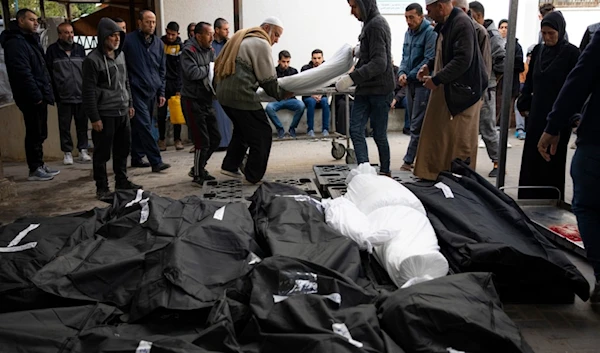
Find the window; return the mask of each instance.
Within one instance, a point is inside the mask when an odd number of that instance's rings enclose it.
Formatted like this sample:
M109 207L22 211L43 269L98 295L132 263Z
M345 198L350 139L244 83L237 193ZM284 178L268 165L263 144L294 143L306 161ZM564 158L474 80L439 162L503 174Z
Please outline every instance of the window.
M600 6L600 0L539 0L540 5L547 3L551 3L558 8L567 8L588 7L596 7Z

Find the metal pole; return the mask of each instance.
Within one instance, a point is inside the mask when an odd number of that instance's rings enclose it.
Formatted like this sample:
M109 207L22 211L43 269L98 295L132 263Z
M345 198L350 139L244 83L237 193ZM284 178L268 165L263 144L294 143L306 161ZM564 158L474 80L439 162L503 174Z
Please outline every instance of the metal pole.
M237 31L243 28L242 11L242 0L233 0L234 4L234 31Z
M499 173L497 179L497 187L499 188L505 185L506 164L509 121L511 114L511 109L515 109L512 104L512 91L514 67L514 62L516 47L516 28L518 12L518 0L511 0L508 25L508 32L506 50L506 56L504 70L502 93L500 141L500 148Z
M346 138L347 146L345 147L349 148L350 146L350 130L349 132L350 126L350 106L349 104L350 100L349 95L347 92L345 95L345 109L346 117L345 115L346 125Z
M71 3L69 2L68 1L65 5L66 8L67 20L68 23L71 23L72 19Z
M134 32L137 28L137 21L138 15L136 12L135 2L134 0L130 0L129 5L130 18L130 22L131 24L127 26L129 30L129 32Z
M7 28L11 19L10 10L8 0L1 0L2 2L3 17L4 23L4 27Z
M44 0L39 0L40 10L40 16L42 20L44 20L46 19L46 15L45 6Z

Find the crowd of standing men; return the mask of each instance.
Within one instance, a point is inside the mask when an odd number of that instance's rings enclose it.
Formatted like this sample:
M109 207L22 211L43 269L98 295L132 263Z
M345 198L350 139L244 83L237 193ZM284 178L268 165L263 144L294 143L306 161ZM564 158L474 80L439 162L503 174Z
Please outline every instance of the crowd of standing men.
M4 49L8 74L15 102L23 114L26 128L25 148L29 170L28 181L51 181L61 171L50 168L43 160L43 143L47 137L47 106L57 104L61 147L64 154L63 164L73 164L73 144L70 129L74 119L77 133L78 162L93 163L93 175L99 200L111 196L106 167L112 155L116 189L137 189L142 187L131 182L127 175L127 159L131 154L131 167L151 168L152 172L160 172L169 168L169 164L163 162L160 152L166 150L165 135L167 115L167 100L181 95L182 110L194 142L195 163L190 172L194 185L201 185L206 180L214 179L205 169L206 162L221 143L221 135L214 116L223 111L214 97L214 91L208 83L209 65L227 41L229 24L222 17L215 21L219 33L216 37L212 26L205 22L188 25L188 39L184 44L179 37L179 24L170 22L162 39L156 36L156 16L152 11L144 10L139 13L138 29L126 35L126 23L121 19L101 18L97 30L98 46L87 55L83 47L74 41L73 25L65 22L57 27L59 39L44 52L38 34L38 17L32 10L22 8L0 37L0 43ZM174 140L177 151L183 149L180 125L174 125ZM92 123L93 159L88 152L88 120ZM158 140L154 133L155 123L154 114L156 107L158 118Z
M177 39L179 25L170 23L163 41L155 35L156 17L150 10L140 12L137 30L125 36L125 29L109 18L102 18L98 27L98 47L85 58L74 41L71 25L59 25L59 41L45 54L36 35L37 15L23 8L0 37L5 52L7 69L16 104L23 113L27 132L25 141L30 180L50 180L60 172L44 164L42 144L47 136L47 105L58 103L64 161L72 163L72 143L66 127L75 117L81 161L89 161L83 115L92 122L94 178L99 199L110 195L105 164L112 154L117 189L135 189L140 187L127 179L126 161L131 149L132 167L151 167L154 173L170 168L161 158L160 146L152 132L152 114L156 104L162 109L160 121L165 122L164 106L168 98L180 94L182 109L194 140L194 165L189 173L195 186L214 178L205 169L207 161L223 141L216 114L226 114L233 123L233 133L220 172L255 184L261 181L268 165L272 136L267 116L284 106L300 106L289 99L295 95L280 88L277 77L285 75L290 55L283 51L279 57L280 73L274 67L271 48L283 34L283 25L279 19L269 16L260 26L238 31L229 41L223 31L224 19L216 20L215 29L206 21L188 26L188 39L182 46ZM340 78L334 86L342 93L356 86L349 128L358 163L369 162L365 133L368 120L379 152L380 174L391 176L390 151L387 136L388 116L397 82L406 87L411 140L401 168L424 180L435 180L442 171L449 170L453 159L465 160L475 170L479 134L494 166L489 176L497 176L498 138L496 131L496 90L503 77L516 77L525 70L525 65L515 65L515 72L503 73L505 60L524 61L520 45L515 58L507 58L504 37L491 20L486 20L483 5L476 1L467 4L466 0L425 0L429 21L418 3L409 5L405 14L408 25L401 66L395 69L391 58L391 31L375 0L347 0L353 16L363 23L359 44L352 53L359 59L353 70ZM519 198L557 198L553 191L535 187L550 186L564 195L566 153L572 126L578 126L577 148L571 168L574 184L573 209L597 282L590 301L600 303L600 186L599 119L600 37L594 35L600 24L590 25L580 48L568 43L565 18L549 4L540 6L540 43L526 53L530 59L523 87L510 93L516 100L516 111L527 120L521 136L525 139L519 185L526 188L519 191ZM264 110L255 95L258 86L281 103ZM316 97L304 97L305 106L313 108L319 103L328 107L328 102ZM309 70L323 62L322 52L315 51ZM298 116L287 133L294 136ZM211 78L210 62L214 62L214 82ZM281 137L283 126L275 124ZM158 139L164 142L164 127ZM324 136L328 126L324 116Z

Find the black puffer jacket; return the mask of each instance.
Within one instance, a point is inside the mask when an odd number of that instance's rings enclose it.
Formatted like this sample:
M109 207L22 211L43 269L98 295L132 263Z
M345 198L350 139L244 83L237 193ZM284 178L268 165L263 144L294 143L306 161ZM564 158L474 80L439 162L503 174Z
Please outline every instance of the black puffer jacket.
M359 60L354 71L349 75L357 86L355 95L385 95L393 92L395 87L395 74L393 70L391 51L391 31L388 23L378 10L376 0L356 0L360 10L361 16L361 20L364 24L362 31L359 37L360 47Z
M54 96L51 83L51 79L45 62L43 49L36 34L25 33L20 29L15 21L11 21L7 29L3 31L0 37L0 44L4 48L5 62L13 95L15 102L18 106L23 106L32 104L36 104L41 101L47 104L54 104Z

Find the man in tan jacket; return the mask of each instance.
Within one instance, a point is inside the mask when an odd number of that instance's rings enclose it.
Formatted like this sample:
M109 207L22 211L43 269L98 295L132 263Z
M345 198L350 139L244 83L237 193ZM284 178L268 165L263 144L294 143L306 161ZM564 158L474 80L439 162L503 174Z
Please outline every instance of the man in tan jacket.
M241 178L243 174L248 182L254 184L260 182L266 172L272 139L272 131L265 112L256 95L257 87L262 87L267 94L279 100L293 96L280 88L278 82L274 64L272 58L272 45L277 43L283 32L283 25L279 19L271 17L265 20L261 26L238 31L225 45L215 62L215 81L217 97L224 110L233 123L233 132L231 141L221 167L221 174ZM245 165L242 165L248 148L250 149Z

